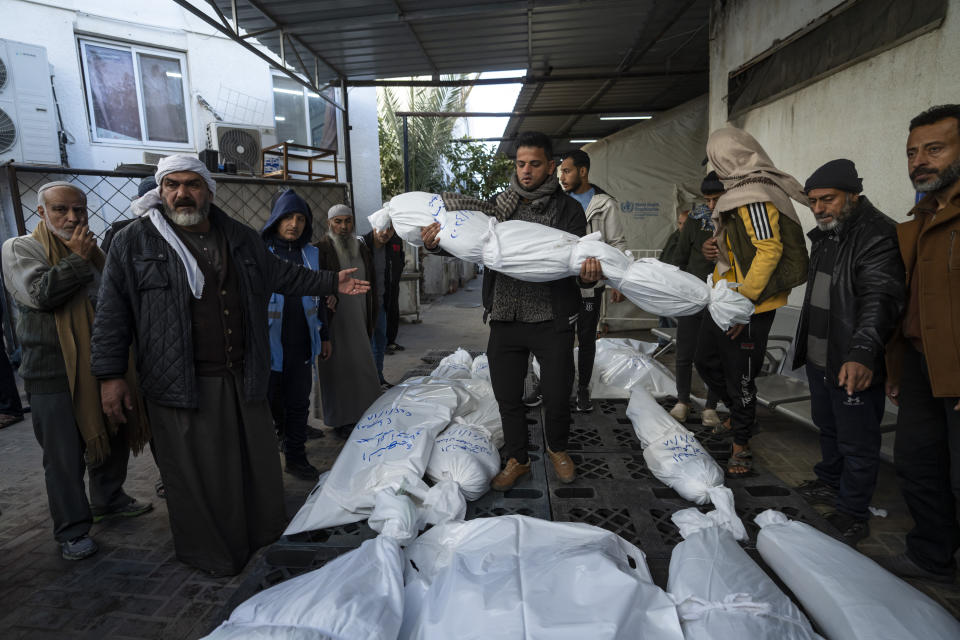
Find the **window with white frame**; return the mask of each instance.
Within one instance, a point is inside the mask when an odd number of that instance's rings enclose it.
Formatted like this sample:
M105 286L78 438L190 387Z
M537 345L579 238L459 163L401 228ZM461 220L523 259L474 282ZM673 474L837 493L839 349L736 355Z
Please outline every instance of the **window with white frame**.
M133 45L83 38L79 41L91 131L94 141L158 147L190 147L191 127L187 90L186 59L182 53Z
M287 141L327 149L337 150L337 109L318 94L285 76L273 75L274 116L277 141ZM334 99L335 90L331 88L324 92L328 98Z

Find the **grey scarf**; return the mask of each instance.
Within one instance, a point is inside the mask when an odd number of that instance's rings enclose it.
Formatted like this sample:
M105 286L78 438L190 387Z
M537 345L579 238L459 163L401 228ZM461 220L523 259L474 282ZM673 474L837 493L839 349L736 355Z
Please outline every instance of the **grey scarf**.
M479 211L494 216L500 222L508 220L514 215L521 198L531 202L531 207L540 211L545 209L551 197L559 187L559 182L555 174L551 174L541 185L532 191L526 190L518 184L515 172L511 177L510 187L496 196L493 203L481 200L470 196L466 196L450 192L443 192L441 196L448 211L463 210Z

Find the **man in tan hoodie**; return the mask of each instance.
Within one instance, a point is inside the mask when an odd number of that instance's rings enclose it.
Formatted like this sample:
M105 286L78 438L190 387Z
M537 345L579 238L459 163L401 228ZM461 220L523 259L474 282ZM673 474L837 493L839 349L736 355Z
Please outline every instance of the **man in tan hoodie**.
M583 206L587 222L587 234L600 232L602 241L622 251L627 249L626 241L619 218L619 206L616 199L589 181L590 157L583 150L575 150L564 155L559 168L560 187ZM593 287L581 289L581 307L577 323L578 357L578 389L576 397L576 411L587 412L592 410L589 388L595 356L597 331L604 288L604 280L598 280Z

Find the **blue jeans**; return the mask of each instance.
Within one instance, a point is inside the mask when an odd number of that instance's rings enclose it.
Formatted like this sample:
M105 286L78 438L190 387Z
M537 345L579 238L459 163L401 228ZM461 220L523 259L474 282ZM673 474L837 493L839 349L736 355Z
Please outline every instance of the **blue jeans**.
M385 382L383 371L383 365L387 340L386 335L387 317L386 310L381 306L378 312L376 323L371 341L371 345L381 385Z

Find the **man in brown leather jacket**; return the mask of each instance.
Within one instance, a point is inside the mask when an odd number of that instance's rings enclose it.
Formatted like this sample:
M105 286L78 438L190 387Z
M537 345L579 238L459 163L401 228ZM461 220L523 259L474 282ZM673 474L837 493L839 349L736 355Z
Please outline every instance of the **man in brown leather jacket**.
M900 576L953 583L956 551L960 548L960 528L958 502L960 498L960 104L933 107L912 119L907 144L908 171L916 191L927 194L909 213L912 219L898 226L899 246L906 270L907 302L902 324L888 353L889 366L887 396L900 406L895 447L895 461L903 495L916 525L906 536L906 553L881 560L882 565Z

